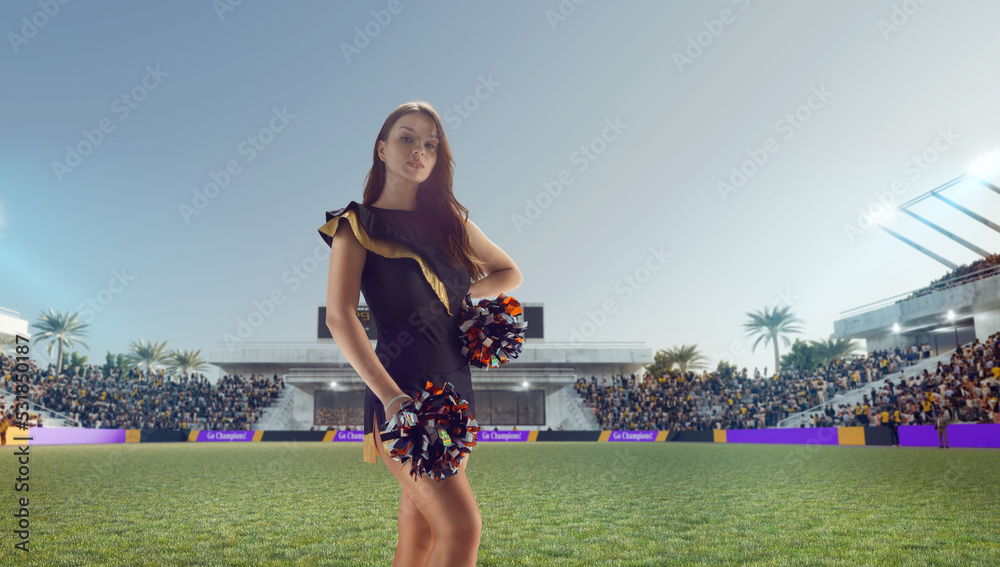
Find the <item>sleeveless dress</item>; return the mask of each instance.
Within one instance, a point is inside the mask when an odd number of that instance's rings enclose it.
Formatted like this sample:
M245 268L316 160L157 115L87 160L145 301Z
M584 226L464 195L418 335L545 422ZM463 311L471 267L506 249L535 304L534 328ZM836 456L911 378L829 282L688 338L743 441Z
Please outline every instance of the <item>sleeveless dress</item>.
M326 223L318 229L326 243L332 246L333 236L340 225L351 231L368 252L362 274L361 289L377 330L376 354L383 366L402 391L413 398L420 394L428 380L436 387L451 381L456 392L468 401L470 414L475 419L475 396L472 388L470 364L461 353L462 345L460 337L461 305L472 283L467 267L453 265L429 237L430 227L421 211L396 210L367 206L351 201L345 208L326 212ZM366 384L364 398L364 434L363 461L377 463L374 430L387 420L383 404Z

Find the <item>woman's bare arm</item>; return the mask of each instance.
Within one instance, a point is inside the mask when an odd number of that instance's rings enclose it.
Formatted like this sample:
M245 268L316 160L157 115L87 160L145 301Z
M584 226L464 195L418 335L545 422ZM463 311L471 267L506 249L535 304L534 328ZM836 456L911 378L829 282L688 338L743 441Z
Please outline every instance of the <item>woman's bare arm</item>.
M515 263L505 251L486 237L480 228L469 219L466 224L471 246L484 262L486 275L472 284L469 291L473 297L495 297L501 293L507 294L520 286L523 281L523 276Z
M361 278L367 252L354 235L346 219L344 219L344 230L340 230L341 225L339 221L332 241L328 277L326 323L336 343L352 366L383 404L403 392L381 364L356 314L360 294ZM397 401L393 406L398 406L402 401Z

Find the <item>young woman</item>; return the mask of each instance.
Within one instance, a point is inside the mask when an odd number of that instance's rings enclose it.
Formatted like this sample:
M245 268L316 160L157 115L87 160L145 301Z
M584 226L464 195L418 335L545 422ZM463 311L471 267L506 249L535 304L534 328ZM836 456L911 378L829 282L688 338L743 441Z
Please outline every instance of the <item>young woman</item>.
M410 398L418 396L428 380L438 387L449 381L469 405L470 414L475 418L475 401L469 364L462 355L459 329L465 296L490 297L516 289L522 282L521 272L509 256L468 219L468 210L457 201L452 190L453 161L438 113L424 101L403 103L387 117L375 141L373 164L366 179L362 204L352 201L347 207L326 213L327 222L318 230L331 248L327 294L327 324L337 345L365 383L364 461L375 463L377 453L402 487L398 521L399 536L393 566L475 566L480 539L481 516L465 472L469 458L467 453L458 473L442 480L409 476L410 463L403 464L388 457L378 428ZM377 347L373 350L357 315L359 292L364 294L378 333Z

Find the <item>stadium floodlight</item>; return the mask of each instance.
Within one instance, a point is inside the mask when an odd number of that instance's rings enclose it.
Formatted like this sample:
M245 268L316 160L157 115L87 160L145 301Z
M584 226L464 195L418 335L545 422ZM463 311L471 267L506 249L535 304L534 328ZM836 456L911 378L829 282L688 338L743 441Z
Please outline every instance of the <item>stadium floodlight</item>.
M955 320L956 316L954 311L952 310L948 310L947 315L946 315L948 320L951 321Z
M873 217L877 225L883 226L887 225L895 216L899 209L895 207L890 207L892 208L887 208L885 212L880 215Z
M528 388L529 387L529 383L528 381L524 381L522 384L522 385L524 388Z
M967 168L970 175L980 180L984 180L995 173L1000 169L1000 151L995 151L977 160Z
M329 384L329 385L331 388L335 388L337 386L337 382L335 381L331 381Z
M900 331L900 326L898 323L894 323L893 326L893 332L895 333L899 333Z

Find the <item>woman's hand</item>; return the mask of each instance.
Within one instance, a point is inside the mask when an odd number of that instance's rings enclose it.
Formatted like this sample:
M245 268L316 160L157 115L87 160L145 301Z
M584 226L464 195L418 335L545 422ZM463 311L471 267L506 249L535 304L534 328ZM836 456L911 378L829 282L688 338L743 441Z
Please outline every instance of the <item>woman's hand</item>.
M390 399L397 398L388 406L384 406L385 414L387 421L399 411L403 404L414 399L400 390L399 392L393 395ZM404 394L407 397L396 397Z
M479 300L485 298L478 290L478 285L482 280L482 279L471 283L466 297L464 298L462 303L463 309L468 309L478 304Z

